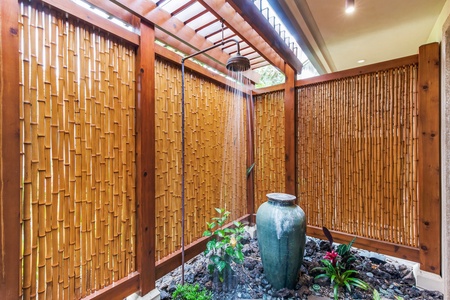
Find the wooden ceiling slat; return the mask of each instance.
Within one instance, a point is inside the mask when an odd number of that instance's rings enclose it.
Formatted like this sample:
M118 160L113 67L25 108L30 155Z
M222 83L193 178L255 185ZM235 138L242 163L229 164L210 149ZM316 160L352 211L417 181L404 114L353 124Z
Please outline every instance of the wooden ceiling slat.
M210 26L217 22L219 22L221 21L216 19L214 20L213 20L195 29L195 32L198 32L205 28Z
M225 37L224 38L223 40L227 40L235 37L238 35L235 33L234 33L230 35ZM214 44L219 44L222 40L222 39L219 40L214 42ZM232 44L231 46L233 46Z
M209 39L210 37L215 35L221 32L222 32L222 30L225 30L225 26L223 29L222 28L206 35L205 36L206 39Z
M197 0L192 0L188 2L172 12L171 15L174 16L185 10L195 3L196 1Z
M284 72L284 59L273 49L271 45L262 38L242 16L230 5L226 2L231 0L198 0L201 4L219 19L223 19L228 28L232 29L237 35L260 53L263 57L280 70ZM249 4L254 5L252 1L248 1ZM241 2L247 2L246 0Z
M156 6L156 4L150 1L146 1L142 2L133 0L109 0L118 5L129 12L134 14L145 20L155 24L157 38L186 54L192 54L202 49L208 48L215 45L207 40L188 26L184 25L181 21L166 11ZM203 55L196 56L196 59L226 74L228 72L224 64L231 56L217 48L209 51ZM256 72L250 71L247 76L252 80L259 77Z
M185 25L200 17L205 14L208 13L208 10L205 9L205 10L188 19L184 21L184 23Z
M297 73L300 73L302 68L302 64L289 47L271 25L269 21L263 16L254 4L253 1L233 0L221 0L227 2L245 21L248 26L253 29L252 31L256 33L260 37L265 40L266 43L270 44L271 48L278 53L278 55L282 57L283 61L290 65ZM284 73L284 67L280 69ZM211 0L201 0L204 1L213 1ZM222 2L216 0L213 2ZM258 47L254 47L252 48L258 49ZM245 32L245 30L241 32Z

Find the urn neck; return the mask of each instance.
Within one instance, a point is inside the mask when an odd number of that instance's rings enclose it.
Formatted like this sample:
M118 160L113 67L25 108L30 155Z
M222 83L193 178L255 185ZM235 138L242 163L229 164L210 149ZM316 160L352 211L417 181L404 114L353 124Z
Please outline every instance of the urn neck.
M270 193L266 195L268 199L268 202L274 205L283 206L290 206L295 205L295 201L296 197L292 195L283 193Z

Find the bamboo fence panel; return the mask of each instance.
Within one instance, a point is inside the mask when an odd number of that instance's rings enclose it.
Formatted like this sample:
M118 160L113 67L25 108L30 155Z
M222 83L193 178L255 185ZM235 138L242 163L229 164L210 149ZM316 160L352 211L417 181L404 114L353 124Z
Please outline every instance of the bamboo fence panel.
M254 184L255 188L255 210L263 203L267 200L266 194L276 192L285 192L285 130L284 107L284 90L260 95L255 97L255 165L254 169L255 175Z
M417 149L418 145L417 118L418 111L417 82L418 65L414 64L368 74L299 87L297 91L298 103L298 188L300 196L300 204L306 212L308 225L323 227L346 233L407 246L418 247Z
M230 221L245 215L247 211L246 190L245 105L242 105L241 117L244 125L240 130L241 134L230 139L230 132L234 132L226 125L234 122L233 113L238 101L234 101L233 92L187 70L185 77L185 196L185 245L191 244L201 237L206 228L206 223L216 216L215 208L225 208L231 212ZM155 132L156 142L156 261L173 253L181 248L181 90L181 70L179 66L157 57L155 64L156 108ZM240 144L238 157L233 152L236 144ZM246 100L242 98L242 104Z
M21 3L21 13L19 17L20 51L20 93L21 181L22 269L22 276L20 296L25 299L80 299L126 276L135 270L136 243L135 196L136 192L135 139L135 53L132 47L122 45L89 26L43 7Z

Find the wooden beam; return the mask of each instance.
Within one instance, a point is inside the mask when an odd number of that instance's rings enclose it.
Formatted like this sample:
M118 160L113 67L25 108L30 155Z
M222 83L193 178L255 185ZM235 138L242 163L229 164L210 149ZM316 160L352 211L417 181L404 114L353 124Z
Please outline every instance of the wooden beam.
M34 0L32 1L40 2L44 3L62 12L67 13L77 18L102 29L103 29L112 34L135 45L139 45L139 35L128 30L106 19L104 19L99 16L92 11L76 4L70 0Z
M100 0L84 0L89 3L108 14L117 18L129 24L133 24L133 19L134 15L129 12L125 10L121 7L117 5L110 1ZM138 26L137 29L141 29Z
M284 71L284 61L280 56L248 23L234 10L232 6L228 4L226 0L198 0L200 3L219 19L224 19L224 24L234 32L263 56L268 61L282 72Z
M243 0L226 0L243 18L281 57L282 59L294 69L297 74L300 74L303 66L301 62L268 21L253 3L253 1Z
M347 77L377 72L381 70L389 69L406 65L414 64L418 63L418 55L413 55L405 57L378 63L350 69L332 73L330 73L319 76L298 80L296 81L295 86L298 87L328 81L339 79Z
M259 95L267 93L269 93L282 90L285 88L285 84L277 84L279 85L275 85L268 87L260 88L253 90L253 95Z
M154 24L156 28L156 38L188 55L192 54L200 50L213 46L213 43L207 40L193 29L186 25L178 19L162 9L157 7L153 2L149 1L141 2L130 0L110 0L129 12L134 14ZM225 74L228 72L225 65L230 56L225 52L218 49L213 49L202 55L199 55L196 59L208 65ZM255 76L250 76L250 79L255 78Z
M418 76L419 116L419 152L418 156L419 162L418 168L419 198L419 245L421 270L426 271L441 275L441 207L440 184L440 66L439 43L425 44L419 48L419 72Z
M227 85L227 86L231 87L230 84L231 82L221 75L211 71L194 62L188 60L184 62L186 68L219 84ZM182 57L174 52L170 51L159 45L155 44L155 54L156 54L165 59L170 61L175 64L181 66L181 61ZM232 88L235 88L241 92L245 94L249 91L253 90L254 86L252 85L237 85Z
M102 289L97 291L94 293L83 298L83 300L101 300L120 299L124 299L134 293L139 291L140 274L137 272L133 272L127 276Z
M19 124L19 108L20 104L19 97L19 49L18 24L19 6L17 0L2 0L0 6L0 97L1 101L0 106L0 219L0 283L1 299L19 299L19 284L21 267L20 260L21 227L20 220L20 157Z
M362 249L396 257L416 262L420 261L419 260L419 251L417 248L399 245L391 243L363 237L358 236L353 245L355 247ZM334 241L338 243L348 243L356 236L336 231L329 230L332 234ZM323 233L322 228L317 227L308 225L307 228L307 235L325 240L326 238Z
M295 72L293 68L286 64L285 67L285 72L286 78L284 90L285 90L284 98L285 116L285 160L286 182L286 193L297 196L296 187L296 132L295 103Z
M155 79L154 30L153 26L141 23L141 41L138 50L136 70L137 78L137 106L137 208L137 268L140 275L140 291L141 295L145 295L155 288L155 142Z

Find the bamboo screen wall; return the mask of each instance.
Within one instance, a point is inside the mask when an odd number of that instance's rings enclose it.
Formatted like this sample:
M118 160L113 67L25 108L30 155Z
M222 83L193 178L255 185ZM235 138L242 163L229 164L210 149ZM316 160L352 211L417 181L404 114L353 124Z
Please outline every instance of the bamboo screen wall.
M398 244L418 247L417 170L418 135L417 130L417 65L406 66L364 75L326 82L298 88L298 177L298 188L302 206L305 210L309 225L327 227L334 230Z
M267 200L266 194L276 192L285 192L285 132L284 109L284 90L260 95L255 97L255 190L255 210L263 203Z
M230 133L237 133L229 126L233 119L234 110L238 109L241 117L245 121L245 102L233 101L233 92L208 80L187 71L185 78L186 125L185 136L185 205L186 215L185 243L189 244L201 237L206 228L206 222L210 222L212 217L216 216L215 208L225 208L232 212L230 221L238 218L246 214L246 171L245 126L238 130L241 134L228 139ZM180 249L181 245L181 81L181 70L179 66L159 58L156 61L156 179L156 259L159 260ZM239 144L240 156L233 156L232 149ZM239 181L232 180L232 173L238 173ZM227 162L226 167L223 172L223 162Z
M20 87L21 157L21 222L23 230L21 296L25 299L79 299L126 276L135 270L135 181L135 54L133 49L115 42L96 30L51 11L22 4L19 18L21 57L20 67L21 81Z

